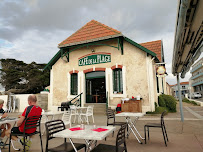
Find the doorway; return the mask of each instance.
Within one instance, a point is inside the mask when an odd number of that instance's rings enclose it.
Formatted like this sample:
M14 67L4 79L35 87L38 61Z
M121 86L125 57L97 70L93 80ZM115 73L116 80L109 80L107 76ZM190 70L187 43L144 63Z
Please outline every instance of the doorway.
M86 74L86 103L106 103L106 93L105 76L105 72L101 71L97 72L93 72L89 73Z

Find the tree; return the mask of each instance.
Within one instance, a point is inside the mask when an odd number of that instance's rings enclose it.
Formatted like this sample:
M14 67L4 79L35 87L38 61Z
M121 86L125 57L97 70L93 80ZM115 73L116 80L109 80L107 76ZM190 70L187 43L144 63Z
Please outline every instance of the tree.
M1 76L0 83L5 87L5 91L9 91L9 90L14 93L38 93L44 89L45 87L49 85L49 71L43 71L45 64L38 64L34 62L27 64L22 61L20 61L13 59L0 59L2 69L0 69L1 71Z

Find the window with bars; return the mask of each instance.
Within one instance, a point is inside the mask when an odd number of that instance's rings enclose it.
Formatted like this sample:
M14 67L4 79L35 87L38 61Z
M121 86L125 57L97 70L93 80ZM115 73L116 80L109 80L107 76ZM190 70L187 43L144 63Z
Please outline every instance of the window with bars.
M72 75L71 73L71 95L77 95L78 89L78 74L77 73L73 73Z
M113 92L116 93L123 93L123 84L122 73L122 69L121 68L117 68L113 70Z

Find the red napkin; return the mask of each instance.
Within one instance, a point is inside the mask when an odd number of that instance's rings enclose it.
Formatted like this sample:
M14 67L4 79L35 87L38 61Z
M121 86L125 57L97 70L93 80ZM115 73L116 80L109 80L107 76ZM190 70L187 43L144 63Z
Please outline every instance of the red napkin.
M69 128L69 130L73 131L82 130L84 130L79 127L75 127L77 128Z
M94 131L100 132L107 131L109 129L100 128L96 128L98 129L91 129Z

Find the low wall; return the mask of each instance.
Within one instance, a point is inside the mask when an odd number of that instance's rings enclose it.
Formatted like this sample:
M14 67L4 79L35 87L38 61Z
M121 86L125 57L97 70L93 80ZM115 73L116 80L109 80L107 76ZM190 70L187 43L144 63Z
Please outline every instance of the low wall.
M197 100L191 99L191 100L195 101L198 105L203 107L203 102Z

